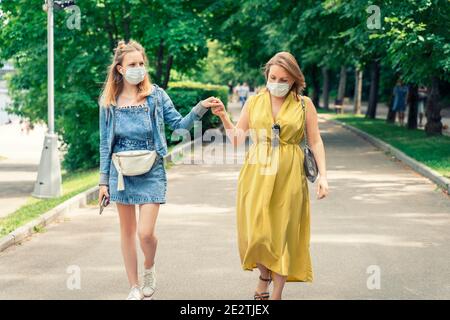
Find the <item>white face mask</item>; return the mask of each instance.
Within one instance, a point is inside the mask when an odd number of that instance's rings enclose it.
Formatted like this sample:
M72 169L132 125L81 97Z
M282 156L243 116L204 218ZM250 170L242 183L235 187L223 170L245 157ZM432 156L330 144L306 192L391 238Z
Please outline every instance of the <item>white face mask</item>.
M135 67L127 68L127 69L124 76L127 81L131 84L136 85L143 81L144 80L146 71L144 67L143 66L141 67Z
M266 86L271 94L274 96L279 97L284 97L289 91L291 87L288 83L281 83L271 82L267 82Z

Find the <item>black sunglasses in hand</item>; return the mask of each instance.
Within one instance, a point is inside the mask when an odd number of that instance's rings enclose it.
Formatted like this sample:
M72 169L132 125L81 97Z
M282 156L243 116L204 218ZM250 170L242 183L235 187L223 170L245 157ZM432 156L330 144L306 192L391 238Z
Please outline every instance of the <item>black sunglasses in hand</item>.
M276 123L272 125L272 146L274 147L278 146L280 134L281 126L277 123Z

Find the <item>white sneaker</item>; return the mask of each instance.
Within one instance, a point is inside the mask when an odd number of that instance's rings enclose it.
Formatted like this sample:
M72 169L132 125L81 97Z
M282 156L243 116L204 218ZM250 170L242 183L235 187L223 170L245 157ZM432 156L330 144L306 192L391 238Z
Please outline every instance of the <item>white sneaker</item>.
M132 287L129 294L127 298L127 300L142 300L144 297L140 287L139 286L135 286L133 287Z
M155 264L153 264L153 265L150 269L146 269L144 270L143 279L143 283L144 281L142 288L143 295L146 297L151 297L154 293L156 289L156 275Z

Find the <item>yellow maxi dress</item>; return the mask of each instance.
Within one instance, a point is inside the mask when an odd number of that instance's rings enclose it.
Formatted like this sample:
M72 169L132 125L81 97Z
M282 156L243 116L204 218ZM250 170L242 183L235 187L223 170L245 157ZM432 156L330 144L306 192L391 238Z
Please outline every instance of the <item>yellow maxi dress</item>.
M266 88L258 94L250 97L248 101L249 126L252 143L245 156L245 160L239 174L237 192L237 221L238 243L241 265L244 270L253 270L258 262L265 266L272 271L287 277L288 282L300 281L305 282L312 282L313 276L310 254L310 209L308 185L303 167L304 152L300 146L304 133L304 113L301 106L301 102L296 100L293 93L287 96L275 119L273 119L270 95ZM281 126L279 147L271 146L272 132L272 127L275 122Z

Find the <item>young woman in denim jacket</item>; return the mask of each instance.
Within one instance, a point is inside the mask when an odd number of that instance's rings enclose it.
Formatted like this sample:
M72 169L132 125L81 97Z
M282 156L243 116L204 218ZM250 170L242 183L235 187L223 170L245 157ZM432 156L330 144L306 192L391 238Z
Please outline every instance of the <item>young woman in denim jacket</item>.
M162 158L167 154L167 145L164 133L164 124L168 124L174 130L189 130L196 120L200 120L209 107L219 106L214 97L201 101L184 117L177 111L167 93L157 85L151 83L145 68L148 60L142 46L134 41L127 42L120 41L115 51L113 61L108 70L108 74L100 100L100 178L99 203L104 195L116 203L120 219L122 253L131 289L127 299L141 299L145 296L152 296L156 287L156 277L154 260L157 244L155 233L155 225L161 202L165 203L167 180ZM112 153L127 150L139 150L141 149L156 150L157 157L150 171L139 176L124 176L125 190L117 191L118 173L111 159ZM143 286L139 286L137 267L136 230L140 241L140 245L145 257L144 265ZM139 204L139 221L136 223L135 204Z

